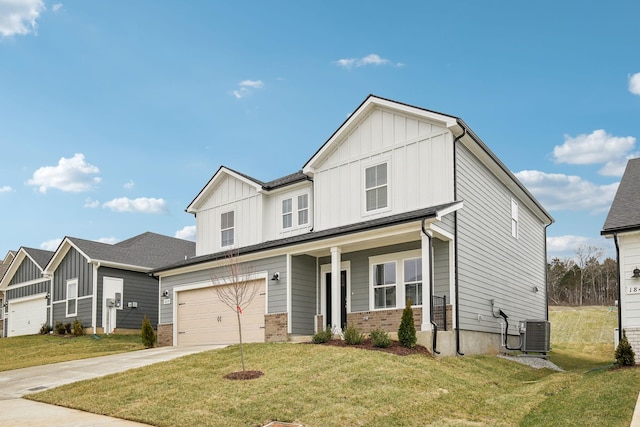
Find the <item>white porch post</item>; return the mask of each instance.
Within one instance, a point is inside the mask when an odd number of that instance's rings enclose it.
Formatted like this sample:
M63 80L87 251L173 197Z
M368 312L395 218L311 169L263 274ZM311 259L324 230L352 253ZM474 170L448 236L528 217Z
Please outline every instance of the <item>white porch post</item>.
M422 318L421 331L432 331L432 326L430 321L431 317L431 297L430 299L432 282L431 278L432 276L430 267L431 263L431 249L432 245L431 240L431 234L427 235L423 232L421 233L422 267Z
M341 301L341 283L340 285L341 277L340 271L341 263L341 248L337 247L331 247L331 309L332 329L335 334L341 334L342 332L341 326L343 321L347 319L340 319L341 313L341 309L340 305Z

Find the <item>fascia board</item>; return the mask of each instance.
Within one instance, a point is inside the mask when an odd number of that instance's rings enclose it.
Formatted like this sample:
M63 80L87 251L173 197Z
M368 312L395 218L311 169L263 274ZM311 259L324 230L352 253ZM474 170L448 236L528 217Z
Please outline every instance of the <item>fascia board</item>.
M79 248L67 237L65 238L56 251L54 255L44 269L42 274L52 274L62 261L71 248L73 248L81 254L88 262L92 262L91 258L87 255Z
M9 267L0 281L0 291L5 291L8 285L18 269L22 262L27 256L27 255L23 248L20 249L12 261Z
M261 192L263 188L259 184L223 166L219 168L219 169L195 198L185 210L188 213L194 214L198 212L199 206L204 199L208 197L211 192L218 184L224 175L230 176L247 184L254 187L257 192Z

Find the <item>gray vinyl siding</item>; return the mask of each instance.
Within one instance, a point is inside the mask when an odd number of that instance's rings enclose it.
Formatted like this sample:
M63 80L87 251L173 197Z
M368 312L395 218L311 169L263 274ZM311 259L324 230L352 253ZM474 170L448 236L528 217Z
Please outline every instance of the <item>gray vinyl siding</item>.
M53 325L59 321L65 323L72 322L77 318L86 327L91 327L92 323L92 306L94 299L92 295L93 289L93 265L87 263L87 259L72 247L65 256L54 272L53 279L52 305L53 307ZM77 316L66 317L66 304L67 280L78 278L78 289L77 312Z
M18 284L42 278L42 272L40 268L33 262L29 258L25 257L20 265L17 270L9 284L8 287Z
M44 280L41 282L35 283L28 285L15 288L8 287L5 293L5 297L6 301L10 301L19 298L27 297L33 295L50 292L50 280Z
M421 245L421 241L416 241L395 245L382 247L361 251L345 253L341 254L341 261L350 261L350 303L349 312L367 311L371 310L369 303L370 282L369 273L369 257L406 251L420 249ZM331 260L329 256L320 259L319 265L330 264ZM322 283L320 279L318 283Z
M509 316L510 332L515 334L518 320L533 319L546 319L545 252L545 225L463 146L458 144L457 161L457 198L464 201L464 207L458 211L458 264L460 329L490 332L500 332L500 319L492 315L490 299L495 299L496 309L500 308ZM511 198L519 202L519 239L511 236ZM534 286L541 290L535 294L532 290Z
M269 280L276 271L280 273L280 281L267 280L268 291L267 293L268 297L267 306L268 313L278 313L287 312L286 265L286 255L249 262L251 263L242 264L240 268L248 272L259 273L257 272L268 271L268 278ZM165 277L160 280L160 295L166 290L169 291L170 304L163 304L161 299L159 318L159 324L168 324L173 323L173 288L177 286L182 286L197 283L211 282L212 274L221 273L223 269L218 269L212 272L211 268L198 271L172 276Z
M316 257L306 256L293 256L291 259L292 281L291 279L292 293L292 308L291 312L292 324L292 334L310 335L314 333L314 318L316 307Z
M118 278L123 280L122 310L116 310L116 328L123 329L141 329L143 319L145 315L148 317L153 327L157 327L158 315L158 280L143 273L117 269L101 267L98 271L98 286L97 313L98 325L102 323L103 299L103 281L104 277ZM131 308L127 307L127 302L137 302L137 308Z
M449 242L444 242L436 238L432 239L434 264L433 262L434 288L433 295L440 297L446 296L447 300L447 303L450 303L450 293L449 246Z

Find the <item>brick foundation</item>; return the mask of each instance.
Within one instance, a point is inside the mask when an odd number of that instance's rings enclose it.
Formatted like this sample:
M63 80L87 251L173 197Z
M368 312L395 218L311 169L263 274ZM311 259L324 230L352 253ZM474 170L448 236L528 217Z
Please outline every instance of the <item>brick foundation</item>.
M624 331L626 335L627 339L631 346L636 356L635 357L636 364L640 364L640 327L633 327L631 328L625 328Z
M159 324L157 332L157 339L158 337L157 343L159 347L166 346L173 346L173 324Z
M265 342L283 342L288 341L288 313L277 313L275 314L269 314L265 315Z
M389 310L384 310L349 313L347 316L347 324L354 326L364 333L368 333L377 328L380 328L387 332L397 332L402 318L403 309L393 309ZM417 331L421 331L422 317L422 307L413 307L414 323Z
M452 309L452 305L446 305L446 330L450 332L453 328ZM433 317L435 322L438 326L439 331L445 330L444 326L444 322L442 310L438 312L434 312Z

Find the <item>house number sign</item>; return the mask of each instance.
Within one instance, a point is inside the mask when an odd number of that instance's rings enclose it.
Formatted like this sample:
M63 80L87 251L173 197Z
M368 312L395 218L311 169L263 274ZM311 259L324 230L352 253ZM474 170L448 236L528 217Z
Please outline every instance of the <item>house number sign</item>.
M627 294L640 294L640 285L627 285Z

